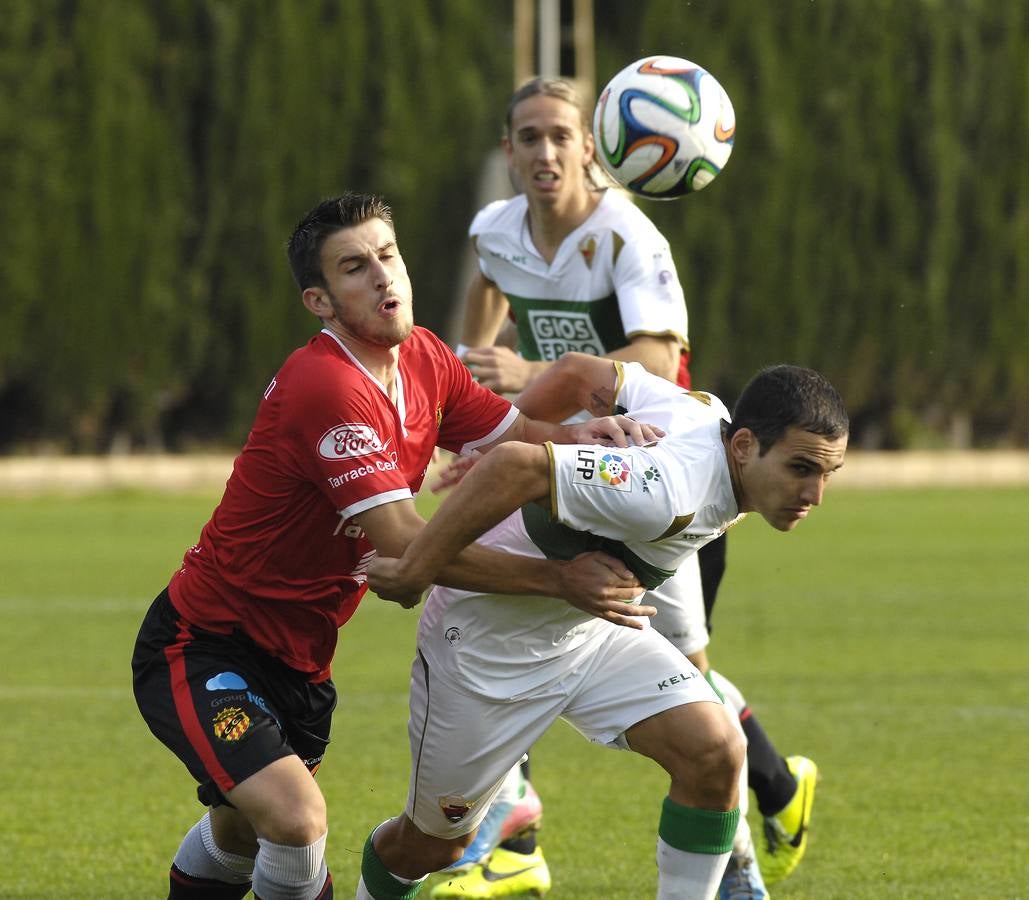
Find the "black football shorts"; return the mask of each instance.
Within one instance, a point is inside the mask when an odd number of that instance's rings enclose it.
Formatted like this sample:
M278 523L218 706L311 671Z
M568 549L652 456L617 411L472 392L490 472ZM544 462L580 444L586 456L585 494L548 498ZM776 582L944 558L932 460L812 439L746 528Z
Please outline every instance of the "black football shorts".
M251 775L280 758L296 753L312 772L318 768L329 740L331 717L336 704L336 690L331 680L311 684L305 675L264 652L239 631L227 636L204 631L187 624L176 611L166 589L153 602L138 633L132 660L134 692L138 708L150 729L183 763L198 783L198 800L209 807L228 803L223 795Z

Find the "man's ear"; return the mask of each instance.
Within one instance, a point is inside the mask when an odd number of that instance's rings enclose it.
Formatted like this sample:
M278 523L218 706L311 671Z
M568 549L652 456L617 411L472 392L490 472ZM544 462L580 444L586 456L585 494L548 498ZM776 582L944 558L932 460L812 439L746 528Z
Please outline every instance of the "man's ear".
M596 150L594 138L592 132L588 131L584 135L584 160L583 162L584 168L588 168L590 164L595 158L596 154Z
M741 464L746 462L758 453L759 444L755 435L750 429L744 427L736 431L730 439L729 444L730 451L735 462Z
M332 318L333 314L333 310L328 298L328 296L324 289L315 287L305 288L302 294L302 300L304 305L307 310L320 319Z

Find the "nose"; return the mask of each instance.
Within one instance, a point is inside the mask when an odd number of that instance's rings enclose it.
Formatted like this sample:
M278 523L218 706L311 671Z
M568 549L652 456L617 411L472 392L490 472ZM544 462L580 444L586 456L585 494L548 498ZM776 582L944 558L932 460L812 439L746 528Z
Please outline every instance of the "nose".
M376 287L387 288L393 283L393 276L391 271L382 260L376 259L374 264L375 268L373 269Z
M817 506L821 504L825 488L825 476L821 474L812 475L805 483L802 491L801 498L805 503L813 506Z
M544 160L551 160L556 158L555 145L553 141L547 137L542 137L537 143L537 148L539 157Z

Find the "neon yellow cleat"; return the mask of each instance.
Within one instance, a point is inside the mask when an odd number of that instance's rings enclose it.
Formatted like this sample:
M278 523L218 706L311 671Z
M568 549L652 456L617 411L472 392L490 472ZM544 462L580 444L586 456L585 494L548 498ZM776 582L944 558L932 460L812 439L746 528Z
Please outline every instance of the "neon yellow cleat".
M549 892L551 885L549 870L540 848L536 848L532 854L520 854L498 847L484 863L477 865L465 874L456 876L437 885L431 892L431 900L482 900L486 898L511 897L542 898Z
M797 783L796 793L786 807L774 816L765 817L763 821L763 840L757 841L756 852L758 862L765 881L769 885L782 881L796 869L805 853L818 770L816 764L811 760L801 756L786 757L786 762Z

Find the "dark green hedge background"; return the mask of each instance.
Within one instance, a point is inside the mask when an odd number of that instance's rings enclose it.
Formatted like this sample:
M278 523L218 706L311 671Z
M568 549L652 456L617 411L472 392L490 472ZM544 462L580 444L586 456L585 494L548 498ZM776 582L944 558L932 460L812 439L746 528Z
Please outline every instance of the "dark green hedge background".
M139 0L0 0L0 452L233 447L245 434L261 391L285 355L314 331L288 274L283 247L295 221L318 200L347 188L381 191L393 205L402 247L414 280L418 321L447 336L483 158L496 142L512 79L512 3L493 0ZM656 52L688 57L714 72L732 97L739 123L733 157L721 177L698 196L645 206L671 240L687 293L697 383L731 398L757 366L784 360L821 368L841 387L853 414L855 442L867 447L1029 445L1029 3L975 0L649 0L636 4L596 0L597 70L601 82L634 58Z

